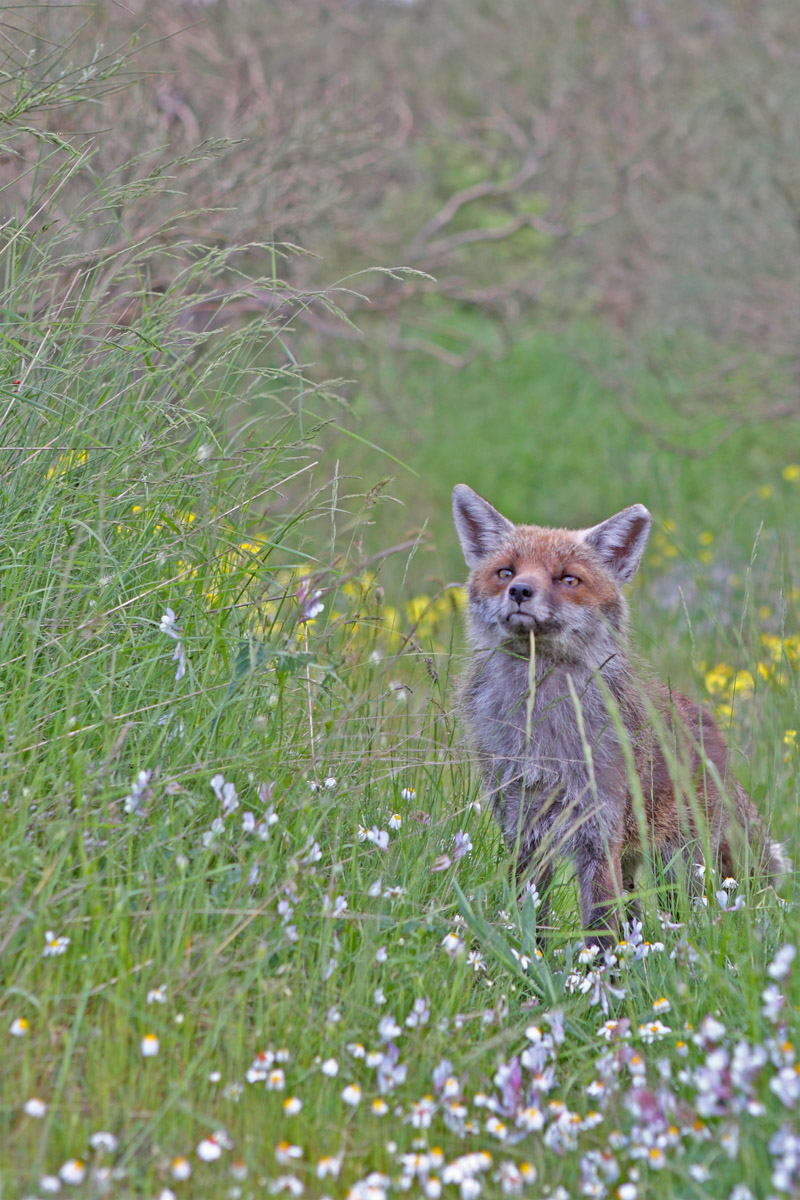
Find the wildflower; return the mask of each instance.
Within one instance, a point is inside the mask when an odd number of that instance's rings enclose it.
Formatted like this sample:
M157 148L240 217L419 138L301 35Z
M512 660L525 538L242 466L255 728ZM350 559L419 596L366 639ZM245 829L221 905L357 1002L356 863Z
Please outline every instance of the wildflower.
M772 962L767 968L767 974L773 979L779 981L784 979L789 973L792 962L796 954L796 950L794 946L790 944L785 944L777 952Z
M384 851L388 849L389 841L389 835L387 831L378 829L377 826L373 826L372 829L365 832L365 839L373 843L380 849Z
M412 1028L426 1025L430 1018L430 1001L426 998L418 998L413 1002L412 1010L406 1018L405 1023L407 1027Z
M294 1174L277 1177L269 1186L269 1190L271 1194L277 1194L282 1191L286 1191L292 1196L297 1197L303 1194L304 1190L304 1186L301 1180Z
M287 1116L292 1116L298 1114L302 1109L303 1105L301 1100L296 1097L287 1097L283 1102L283 1109Z
M158 1055L160 1047L159 1037L152 1033L148 1033L142 1038L141 1045L141 1052L144 1057L154 1057Z
M430 868L432 872L440 872L448 869L453 865L453 861L450 856L446 854L442 854L435 858Z
M167 999L166 992L166 986L162 984L162 985L148 991L146 997L146 1003L149 1005L153 1003L165 1004Z
M647 1043L651 1043L662 1040L668 1033L672 1032L670 1028L664 1025L659 1019L639 1026L638 1032L641 1040Z
M9 1031L11 1036L20 1037L24 1036L29 1032L30 1026L26 1017L23 1017L13 1019Z
M406 893L406 889L399 885L393 885L386 888L383 892L383 896L385 899L394 900L402 898Z
M232 782L226 782L224 778L220 773L211 778L210 785L221 804L224 816L228 815L240 806L235 786Z
M222 1151L221 1145L212 1134L212 1136L202 1139L196 1148L196 1154L202 1161L209 1162L213 1162L220 1158Z
M471 951L467 956L467 964L472 966L475 972L485 971L486 967L484 957L480 951Z
M394 829L400 829L402 824L402 819L400 814L394 813L390 818L388 822L389 828Z
M276 1162L280 1165L288 1165L292 1160L302 1158L302 1148L298 1145L294 1145L285 1140L276 1145L274 1153Z
M179 639L181 634L181 628L177 623L175 611L168 607L162 616L159 625L159 631L168 636L175 639Z
M770 1089L787 1107L794 1108L800 1096L800 1072L796 1066L785 1066L771 1079L769 1085Z
M106 1131L96 1131L89 1139L91 1148L99 1152L114 1153L118 1146L118 1138L113 1134Z
M373 999L376 1006L381 1006L386 1003L386 996L383 987L377 987L373 994Z
M346 1086L341 1094L342 1101L353 1108L357 1107L360 1102L362 1094L361 1088L357 1083L353 1083Z
M175 1180L183 1181L189 1178L192 1173L192 1167L190 1161L184 1156L177 1156L171 1161L170 1168L170 1172Z
M746 902L744 896L740 895L736 896L733 903L730 902L728 891L724 890L725 882L723 888L715 893L715 897L722 910L731 913L737 911L744 907Z
M380 1116L386 1115L388 1111L388 1104L381 1098L377 1098L371 1102L371 1109L374 1114Z
M388 1042L401 1034L401 1028L391 1014L388 1014L379 1021L378 1032L381 1041Z
M39 1184L40 1191L51 1193L58 1193L61 1189L61 1182L58 1176L48 1175L40 1177Z
M44 1101L37 1097L32 1097L23 1105L23 1110L26 1115L37 1119L41 1119L46 1115L48 1106Z
M82 1183L86 1176L86 1165L79 1159L70 1159L65 1162L59 1170L59 1174L63 1182L72 1185L78 1185Z
M444 937L441 943L442 947L453 957L460 951L465 950L465 943L460 939L456 933L451 932Z
M784 997L780 990L774 985L771 985L762 991L762 1015L768 1020L772 1022L776 1022L785 1001Z
M52 930L45 933L45 946L42 952L42 956L59 956L64 954L70 944L71 940L68 936L56 936Z
M388 952L385 946L380 948L376 951L375 958L375 962L378 964L382 964L388 960Z
M148 769L139 771L131 787L129 794L124 797L123 807L125 814L134 814L138 812L143 799L149 798L150 793L149 784L152 774L152 770Z
M318 1179L322 1179L328 1176L334 1178L338 1178L341 1168L342 1158L335 1156L323 1156L318 1162L316 1168L316 1174Z
M659 1014L669 1012L671 1009L671 1005L669 1001L666 997L662 997L654 1001L652 1008L653 1008L653 1012Z
M413 1127L419 1129L426 1129L430 1127L433 1116L436 1110L436 1105L431 1096L425 1096L414 1104L411 1111L411 1122Z
M401 791L401 798L408 801L413 801L416 797L416 790L411 786L406 786Z
M330 1058L321 1064L320 1070L325 1075L332 1078L338 1074L339 1068L338 1061L334 1058Z
M280 1068L276 1068L268 1074L266 1081L266 1089L270 1091L282 1091L285 1087L285 1076L284 1071Z
M788 482L795 483L800 482L800 464L792 463L785 466L782 471L783 478Z
M471 839L468 833L460 830L456 835L454 841L453 857L454 861L458 861L472 850L473 846Z

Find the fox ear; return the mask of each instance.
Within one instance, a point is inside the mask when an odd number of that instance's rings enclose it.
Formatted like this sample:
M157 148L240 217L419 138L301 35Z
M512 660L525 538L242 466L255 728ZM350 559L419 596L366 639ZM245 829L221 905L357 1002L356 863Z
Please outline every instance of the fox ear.
M453 515L467 565L471 568L477 565L484 557L497 549L499 544L514 530L514 525L471 488L460 483L453 490Z
M652 516L643 505L637 504L623 510L600 524L584 531L584 541L598 553L605 566L623 583L632 579L638 567L647 542L652 524Z

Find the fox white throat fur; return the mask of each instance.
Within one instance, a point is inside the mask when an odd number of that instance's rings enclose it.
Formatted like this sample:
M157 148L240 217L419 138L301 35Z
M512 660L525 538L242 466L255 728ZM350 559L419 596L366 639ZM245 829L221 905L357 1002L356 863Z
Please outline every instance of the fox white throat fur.
M745 861L775 878L786 866L780 846L768 839L763 821L742 786L726 771L727 746L711 715L680 694L640 678L631 666L627 632L628 610L623 590L639 567L653 520L639 503L584 531L514 524L463 483L453 490L454 519L470 574L468 614L474 661L461 689L461 705L471 745L481 765L485 787L509 849L516 852L518 882L534 881L544 901L540 916L545 914L554 865L564 855L573 861L578 880L583 924L594 943L608 942L617 927L621 896L634 887L634 875L645 853L660 858L665 869L681 861L687 868L708 849L724 875L733 875Z

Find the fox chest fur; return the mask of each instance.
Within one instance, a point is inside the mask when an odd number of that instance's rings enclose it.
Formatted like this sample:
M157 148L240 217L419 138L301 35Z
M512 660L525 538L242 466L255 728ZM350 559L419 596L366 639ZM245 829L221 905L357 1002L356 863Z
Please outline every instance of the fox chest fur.
M501 649L478 653L462 691L463 716L483 770L486 790L509 847L542 842L551 832L554 852L575 853L576 842L589 838L601 846L606 839L617 840L624 815L626 788L624 758L594 674L574 665L540 663L531 689L530 659Z

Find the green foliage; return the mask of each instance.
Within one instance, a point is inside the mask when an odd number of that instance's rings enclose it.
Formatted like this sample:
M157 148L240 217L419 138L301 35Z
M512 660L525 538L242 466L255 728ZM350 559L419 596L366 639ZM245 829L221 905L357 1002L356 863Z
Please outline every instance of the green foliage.
M769 1141L793 1119L799 973L775 957L798 937L795 881L778 897L758 879L725 893L709 874L705 899L679 894L663 929L656 883L642 885L646 929L625 938L612 973L582 959L572 881L559 875L545 949L532 894L517 907L504 850L457 732L452 673L462 595L430 581L412 537L392 536L384 480L361 496L349 477L364 465L351 438L339 469L321 472L317 447L334 397L300 371L274 304L259 321L241 325L238 305L283 295L277 275L251 280L242 271L238 251L158 241L158 263L175 265L168 289L152 288L153 242L125 236L128 204L159 200L163 171L91 191L81 224L50 230L61 167L69 179L74 148L56 146L41 188L4 228L0 350L0 651L0 1119L1 1194L45 1194L57 1174L79 1194L251 1196L284 1191L380 1198L389 1190L472 1196L483 1178L488 1194L566 1190L628 1197L696 1196L711 1173L722 1197L743 1181L757 1194L786 1156ZM650 452L557 344L538 338L460 376L422 369L413 373L414 488L396 485L418 523L433 514L437 541L449 541L449 484L465 477L518 517L591 521L630 499L660 500L675 524L663 522L634 603L638 633L662 668L704 693L751 756L735 764L783 837L797 828L797 598L780 541L800 472L767 435L725 451L740 473L716 500L702 472ZM748 566L739 531L722 519L738 488L764 487L763 464L772 463L777 533L763 535ZM363 433L403 462L410 457L396 409ZM58 94L24 74L15 100L18 120ZM450 309L442 339L468 329L498 347L502 334ZM729 1079L735 1045L767 1057L741 1087ZM371 560L367 539L406 547L396 574ZM233 277L239 278L213 331L195 319ZM397 398L396 359L367 363ZM769 963L781 995L765 1002ZM50 154L50 134L23 130ZM534 428L561 431L545 443L529 436ZM652 490L628 497L629 481Z

